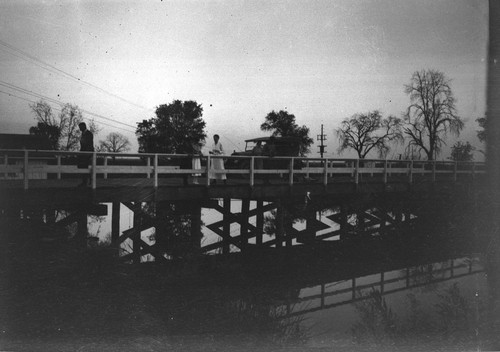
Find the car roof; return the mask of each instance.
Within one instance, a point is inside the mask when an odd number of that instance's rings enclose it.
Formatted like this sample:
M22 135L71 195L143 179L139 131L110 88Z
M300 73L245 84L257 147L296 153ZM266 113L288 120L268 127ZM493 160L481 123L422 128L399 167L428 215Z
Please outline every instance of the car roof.
M262 142L266 142L270 140L272 138L269 136L265 136L267 137L261 137L245 140L245 142L257 142L261 141ZM299 139L295 137L274 137L275 140L284 141L299 141Z

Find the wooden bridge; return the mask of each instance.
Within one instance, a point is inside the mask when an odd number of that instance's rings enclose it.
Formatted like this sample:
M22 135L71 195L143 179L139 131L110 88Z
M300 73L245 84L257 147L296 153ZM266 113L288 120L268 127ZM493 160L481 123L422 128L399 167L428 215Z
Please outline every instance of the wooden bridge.
M192 169L191 164L192 156L175 154L136 154L17 150L0 150L0 157L4 160L0 167L0 191L3 199L16 200L26 199L25 195L47 201L69 200L68 194L80 203L83 199L81 195L93 191L93 202L146 199L153 196L157 199L216 198L226 197L245 198L262 198L310 192L347 193L366 190L372 192L399 191L430 184L448 185L458 183L468 183L485 173L485 163L469 162L403 160L310 158L288 157L201 156L202 169ZM210 169L211 161L216 158L223 158L228 165L234 160L244 159L246 168L218 170ZM81 169L77 167L77 158L86 153L91 161L89 168ZM87 190L76 188L83 174L89 174L91 185ZM228 181L214 185L210 180L217 175L225 174ZM256 159L264 159L264 168L256 168Z
M233 158L243 160L247 167L239 169L214 170L210 167L213 156L202 156L200 169L191 168L192 155L160 154L127 154L16 150L0 150L3 162L0 166L0 216L35 219L48 229L61 228L77 222L79 238L84 242L87 235L87 215L112 215L111 231L112 242L132 248L126 258L140 263L147 254L158 260L172 257L175 248L186 247L201 253L227 253L260 247L271 248L329 241L333 239L364 236L378 236L395 231L403 224L407 224L420 215L408 207L395 207L385 204L370 204L369 196L378 195L411 199L424 194L454 193L458 190L468 190L480 183L485 171L484 163L473 163L403 160L370 160L321 158L264 157L264 168L256 168L258 157L242 157L222 156L228 166ZM181 202L189 223L181 237L166 219L170 214L172 202ZM133 227L126 229L120 226L120 210L123 206L133 212ZM205 224L201 219L202 208L211 209L221 215L221 219ZM303 228L294 227L294 205L297 201L301 204L300 217L306 220ZM77 168L77 157L86 154L91 158L90 168L82 169ZM275 230L274 238L265 235L265 217L271 216ZM210 232L220 240L210 243L203 243L203 230ZM225 174L228 182L212 184L210 179L216 174ZM91 187L79 187L83 173L89 174ZM155 242L148 241L143 234L152 228L157 234ZM335 210L323 219L318 215L326 205ZM237 210L231 207L235 199L241 204ZM329 198L329 204L319 204L322 198Z

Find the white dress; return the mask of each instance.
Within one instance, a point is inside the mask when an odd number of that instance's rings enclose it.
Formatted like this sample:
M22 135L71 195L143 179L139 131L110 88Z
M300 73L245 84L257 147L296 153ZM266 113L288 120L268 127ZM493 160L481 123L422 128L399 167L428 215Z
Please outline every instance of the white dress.
M216 170L224 170L224 163L223 158L214 158L212 159L211 160L211 169ZM224 151L221 143L219 141L218 143L214 143L213 146L212 151L213 155L224 155ZM222 174L218 173L216 174L212 172L210 176L211 179L222 180L226 180L226 174Z
M194 155L192 159L192 169L201 169L200 147L196 146L194 146L193 149L195 154ZM201 173L194 173L196 174L192 174L192 176L198 177L202 175Z
M201 169L201 161L200 157L196 156L192 158L192 169ZM192 176L202 176L202 174L200 173L194 173L196 174L192 174Z

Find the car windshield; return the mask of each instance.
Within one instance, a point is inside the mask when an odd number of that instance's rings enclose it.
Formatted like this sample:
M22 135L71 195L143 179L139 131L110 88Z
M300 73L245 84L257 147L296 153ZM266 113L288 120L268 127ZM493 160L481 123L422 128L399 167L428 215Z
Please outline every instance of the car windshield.
M253 141L247 141L245 151L252 151L253 149L257 144L257 142ZM265 141L260 142L262 143L261 146L264 147L266 143Z

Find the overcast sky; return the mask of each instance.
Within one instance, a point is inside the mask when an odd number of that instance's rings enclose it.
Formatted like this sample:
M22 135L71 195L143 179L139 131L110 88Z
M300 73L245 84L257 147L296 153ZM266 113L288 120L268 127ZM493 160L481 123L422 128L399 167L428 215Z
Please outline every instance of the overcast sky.
M0 130L4 133L26 133L35 120L28 104L41 96L65 103L77 104L103 128L96 140L113 131L124 133L137 145L134 131L136 123L153 116L155 107L176 99L196 101L202 105L208 134L220 133L227 152L243 147L241 140L263 135L259 127L270 110L285 110L296 116L298 125L308 125L315 140L323 123L327 136L327 156L338 156L334 130L342 119L355 113L378 109L386 116L390 114L400 116L410 102L402 89L415 70L436 68L451 78L459 115L467 120L467 129L460 138L479 147L475 131L478 127L474 119L484 115L488 17L487 0L394 0L244 1L227 0L211 1L158 1L92 0L70 1L0 0Z

